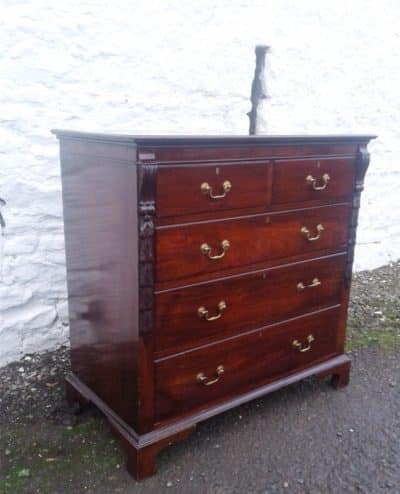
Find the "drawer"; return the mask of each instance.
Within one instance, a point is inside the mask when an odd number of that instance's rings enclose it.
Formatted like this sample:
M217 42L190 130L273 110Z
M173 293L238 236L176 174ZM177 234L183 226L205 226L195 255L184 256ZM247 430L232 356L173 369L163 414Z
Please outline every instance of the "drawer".
M276 204L292 203L310 201L322 202L335 201L340 201L350 197L352 193L354 182L354 158L325 158L323 159L306 159L286 160L276 161L274 164L272 202Z
M299 255L310 254L326 249L345 248L346 244L350 207L346 205L313 208L286 213L263 214L245 217L167 227L159 227L156 232L156 280L160 282L204 274L220 273L230 268L243 267L258 263L263 263L276 259ZM317 225L323 225L323 231L317 232Z
M250 163L230 164L226 163L209 165L205 164L173 166L160 166L157 175L157 217L168 217L185 215L195 213L215 212L233 209L258 208L264 209L270 200L271 180L271 164L267 162L260 163Z
M213 339L263 326L322 308L340 303L340 297L347 254L341 254L325 258L256 272L209 283L204 283L184 288L174 289L156 294L155 301L155 350L161 352L171 352L205 343Z
M175 417L200 407L209 405L213 402L236 395L266 383L275 378L301 369L335 354L336 332L339 313L337 307L271 327L183 353L179 355L156 361L155 367L156 389L156 415L158 421Z

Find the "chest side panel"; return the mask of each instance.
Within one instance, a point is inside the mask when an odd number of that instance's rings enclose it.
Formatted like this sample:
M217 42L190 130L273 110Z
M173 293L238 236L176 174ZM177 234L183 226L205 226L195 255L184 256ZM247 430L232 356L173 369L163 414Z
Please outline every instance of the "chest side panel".
M66 252L72 371L111 408L129 424L134 425L136 418L136 383L134 377L136 373L136 345L138 334L138 260L137 190L135 160L135 148L102 145L61 140L62 185Z

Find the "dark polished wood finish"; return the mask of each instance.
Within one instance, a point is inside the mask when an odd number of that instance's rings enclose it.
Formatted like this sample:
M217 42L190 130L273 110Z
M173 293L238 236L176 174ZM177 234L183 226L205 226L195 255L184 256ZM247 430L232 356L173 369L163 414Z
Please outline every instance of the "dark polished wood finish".
M68 401L95 405L105 414L113 431L120 437L128 454L128 471L139 480L154 473L157 452L172 442L186 437L197 423L233 407L310 376L325 377L331 374L335 388L348 384L350 361L343 353L348 300L360 196L369 159L366 145L373 136L240 136L200 137L124 136L54 131L60 140L70 320L72 373L67 379ZM223 249L222 240L230 241ZM209 250L200 249L207 242Z
M204 223L185 224L178 226L157 228L156 253L157 257L156 278L159 282L183 278L188 278L206 273L210 277L219 276L230 268L241 266L250 270L250 266L278 258L283 260L297 254L312 254L333 248L342 249L346 246L348 233L347 224L349 220L350 208L349 204L345 204L283 213L275 213L249 216ZM200 248L203 243L209 244L212 249L212 255L218 255L221 251L222 240L228 240L230 245L222 259L211 260L201 252ZM301 232L302 227L308 227L311 236L315 236L318 223L325 227L318 240L308 241Z
M157 177L157 217L165 217L184 216L191 213L202 213L209 212L215 214L223 210L257 208L262 211L270 204L270 190L272 183L271 177L272 167L270 163L264 161L260 163L249 162L237 164L221 163L216 164L202 163L198 164L160 167ZM209 195L201 192L202 183L207 183L211 188L210 194L213 196L226 194L224 197L214 199ZM229 191L224 192L223 185L227 181L233 185Z
M338 320L338 310L337 308L293 320L276 326L254 331L189 351L176 356L168 357L156 362L156 418L162 420L178 416L233 394L237 394L267 382L276 376L283 375L298 368L303 368L310 362L316 362L322 359L327 359L335 354L336 329ZM202 371L210 380L216 378L216 370L221 364L224 368L224 372L215 384L208 386L196 381L196 375ZM296 339L306 347L306 338L311 333L315 339L310 345L310 350L302 353L291 345Z
M154 331L155 337L155 350L167 353L172 353L186 348L203 344L212 339L258 327L320 308L340 303L340 299L346 262L346 253L320 259L293 264L222 279L214 282L203 283L157 293L155 298L156 314ZM197 315L198 307L204 306L212 315L218 314L218 304L222 299L226 304L226 308L218 320L209 321ZM311 286L316 277L320 284ZM304 288L298 286L302 282Z
M348 158L340 158L277 160L274 165L273 190L273 204L306 203L320 204L333 201L337 202L350 200L353 190L354 176L355 170L353 165L354 157ZM310 183L306 178L313 177L316 181ZM323 181L323 176L328 175L326 185Z
M61 156L67 272L70 329L71 362L74 372L107 403L111 403L115 411L131 426L137 426L137 383L133 380L127 380L126 376L137 374L136 346L139 338L138 313L138 231L136 169L127 162L122 162L116 156L114 169L109 166L109 159L89 156L80 156L62 152ZM132 197L128 204L122 201L120 197Z

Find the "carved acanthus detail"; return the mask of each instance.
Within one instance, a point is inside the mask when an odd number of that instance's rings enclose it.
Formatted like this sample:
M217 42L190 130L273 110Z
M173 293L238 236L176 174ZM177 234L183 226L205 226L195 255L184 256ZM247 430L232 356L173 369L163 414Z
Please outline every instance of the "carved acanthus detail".
M345 277L347 284L351 283L353 260L354 260L354 252L356 240L356 233L358 222L358 217L360 205L360 199L361 193L364 187L364 178L369 165L370 155L367 150L367 146L364 144L359 146L355 164L355 182L353 194L352 209L349 225L348 248L348 253Z
M140 164L138 170L139 220L139 317L140 333L146 333L151 331L153 326L153 298L154 276L154 237L155 227L154 220L156 211L155 204L155 183L157 167L155 164Z

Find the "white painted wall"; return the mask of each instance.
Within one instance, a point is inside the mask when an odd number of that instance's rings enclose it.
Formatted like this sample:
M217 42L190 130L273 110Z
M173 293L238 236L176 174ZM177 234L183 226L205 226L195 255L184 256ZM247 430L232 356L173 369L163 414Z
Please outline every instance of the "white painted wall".
M0 194L9 204L2 210L8 225L0 241L0 365L19 358L25 353L54 348L68 339L62 211L57 141L49 132L50 128L138 133L247 133L250 85L254 68L254 45L261 42L271 45L270 98L265 109L263 128L269 133L378 133L380 138L370 146L372 160L363 197L355 269L371 268L400 257L400 210L397 206L399 175L396 160L400 150L400 3L396 0L308 1L268 0L146 0L97 0L58 2L51 0L0 0L1 11L0 30Z

